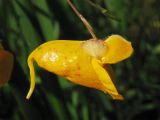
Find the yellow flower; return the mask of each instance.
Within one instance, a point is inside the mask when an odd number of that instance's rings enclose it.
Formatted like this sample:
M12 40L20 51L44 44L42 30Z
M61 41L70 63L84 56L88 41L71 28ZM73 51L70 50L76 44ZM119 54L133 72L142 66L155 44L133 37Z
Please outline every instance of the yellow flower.
M56 74L65 78L77 84L88 87L95 88L111 95L113 99L123 99L123 98L118 92L113 82L114 80L114 76L111 68L109 64L113 64L121 61L127 58L132 54L133 50L131 43L126 40L120 36L118 35L113 35L104 40L105 41L99 40L95 40L93 39L85 41L60 40L56 40L45 43L41 45L30 54L28 60L29 70L30 68L31 82L30 89L26 98L29 99L34 89L35 85L35 74L33 65L33 61L36 61L38 65L39 66L52 73Z
M12 70L13 64L13 55L9 52L4 50L2 45L1 44L0 42L0 87L2 87L7 81L8 83L8 81L10 78Z

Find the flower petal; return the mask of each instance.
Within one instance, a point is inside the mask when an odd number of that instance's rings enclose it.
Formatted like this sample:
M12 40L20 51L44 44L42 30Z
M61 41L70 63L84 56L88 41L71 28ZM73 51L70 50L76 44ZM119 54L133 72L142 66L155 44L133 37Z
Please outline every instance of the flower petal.
M109 69L105 69L97 62L99 61L93 58L92 60L92 64L93 68L95 71L99 79L103 86L102 86L101 90L105 92L106 93L110 94L111 95L113 99L117 99L122 100L123 98L118 92L113 82L112 83L112 79L113 79L111 70L110 70L108 66L107 68Z
M11 75L13 64L13 55L9 52L2 50L0 50L0 87L4 85L5 83L9 81Z
M111 64L119 62L127 58L133 53L133 49L131 44L132 43L126 40L122 37L119 35L110 35L112 36L108 37L105 41L108 48L108 50L106 54L102 59L103 64L104 63L108 63Z

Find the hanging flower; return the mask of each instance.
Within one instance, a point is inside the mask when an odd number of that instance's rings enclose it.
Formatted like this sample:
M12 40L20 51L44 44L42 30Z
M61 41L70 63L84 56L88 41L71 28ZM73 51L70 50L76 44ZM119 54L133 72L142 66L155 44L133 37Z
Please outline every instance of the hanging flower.
M39 66L52 73L56 74L65 78L69 80L74 83L84 86L97 89L102 91L111 95L113 99L123 99L123 98L118 92L114 84L114 76L111 68L109 64L113 64L121 61L127 58L132 54L133 50L133 49L130 42L126 40L122 37L118 35L113 35L104 40L96 40L92 39L85 41L60 40L56 40L45 43L41 45L30 54L28 58L28 63L30 71L31 80L30 89L28 94L26 98L29 99L34 89L35 85L35 73L33 65L33 61L36 61Z

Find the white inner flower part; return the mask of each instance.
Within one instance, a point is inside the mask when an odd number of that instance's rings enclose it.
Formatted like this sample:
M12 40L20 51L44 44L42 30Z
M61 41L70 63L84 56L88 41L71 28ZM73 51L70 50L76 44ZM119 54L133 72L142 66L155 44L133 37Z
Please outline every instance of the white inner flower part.
M104 57L104 55L105 55L107 51L107 46L103 43L105 42L101 40L97 40L91 39L92 40L88 40L83 43L82 42L82 47L85 52L91 56L95 57L99 59L102 59L100 58Z

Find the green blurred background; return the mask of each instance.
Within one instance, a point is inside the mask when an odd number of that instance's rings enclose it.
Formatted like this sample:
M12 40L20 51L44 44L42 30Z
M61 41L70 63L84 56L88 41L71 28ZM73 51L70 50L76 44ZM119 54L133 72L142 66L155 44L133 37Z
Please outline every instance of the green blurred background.
M92 0L97 6L93 5L86 0L73 0L73 2L79 11L87 18L94 28L99 38L105 38L109 35L114 34L119 34L131 41L135 50L131 58L113 66L117 78L116 82L120 92L124 95L125 99L124 101L115 101L109 96L97 90L80 86L73 84L62 78L52 74L36 66L37 84L34 93L29 101L25 99L27 93L29 88L29 70L26 61L29 53L42 43L51 40L60 39L85 40L90 38L90 34L89 34L80 20L75 14L65 0L0 0L0 38L5 49L12 52L15 56L14 67L10 82L0 89L0 120L160 120L160 74L160 48L160 4L158 0ZM99 6L106 8L102 10Z

